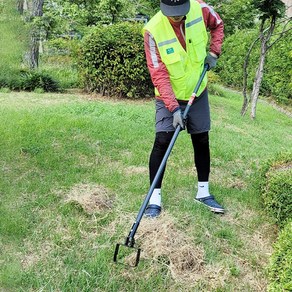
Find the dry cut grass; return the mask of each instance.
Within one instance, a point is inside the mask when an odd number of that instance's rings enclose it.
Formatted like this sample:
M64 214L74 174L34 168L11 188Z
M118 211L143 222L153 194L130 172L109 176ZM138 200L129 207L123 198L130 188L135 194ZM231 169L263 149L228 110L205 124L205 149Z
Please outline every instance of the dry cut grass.
M79 204L83 209L86 213L91 214L102 210L111 209L113 205L114 200L112 196L107 189L102 186L98 185L90 184L78 184L73 187L66 196L65 202L75 202Z

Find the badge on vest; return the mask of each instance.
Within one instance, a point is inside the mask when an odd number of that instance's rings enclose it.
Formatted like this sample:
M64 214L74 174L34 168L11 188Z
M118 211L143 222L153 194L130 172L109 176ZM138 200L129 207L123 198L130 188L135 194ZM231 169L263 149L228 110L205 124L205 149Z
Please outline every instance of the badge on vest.
M170 48L166 49L167 54L171 54L174 53L174 48Z

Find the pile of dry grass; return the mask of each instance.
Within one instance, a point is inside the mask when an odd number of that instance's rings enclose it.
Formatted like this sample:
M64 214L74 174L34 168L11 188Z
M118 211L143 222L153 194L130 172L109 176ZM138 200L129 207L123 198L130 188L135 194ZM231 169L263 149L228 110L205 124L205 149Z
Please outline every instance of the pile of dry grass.
M85 212L90 214L104 210L111 209L113 205L114 199L113 195L105 188L103 186L92 184L76 184L70 191L66 196L65 202L74 202L80 205Z
M143 218L136 235L136 241L142 250L141 256L141 260L149 260L153 261L151 274L163 264L168 269L173 279L177 281L191 281L193 282L199 279L203 273L204 269L204 251L202 247L195 245L189 237L183 231L179 230L175 223L174 218L166 212L163 212L163 214L154 220ZM129 263L133 263L136 255L133 253L125 260Z
M226 287L227 283L231 285L236 285L239 291L261 291L265 290L266 282L260 270L254 269L248 259L244 259L233 254L229 247L227 242L223 240L218 240L216 244L225 251L226 256L232 257L232 260L205 263L205 252L202 245L197 245L194 241L188 234L188 230L181 230L176 223L175 217L165 211L157 218L151 219L143 218L138 229L135 237L136 241L136 247L140 247L142 251L140 260L146 264L142 271L129 269L123 270L123 277L133 281L142 278L151 280L151 277L156 274L169 277L175 282L169 286L178 288L175 283L184 287L184 291L212 291ZM107 231L110 235L117 232L117 229L128 231L134 219L132 215L123 213L118 216L109 226ZM124 261L131 265L135 262L136 253L133 251L127 255ZM230 270L231 268L236 269L239 274L235 277Z
M220 260L216 262L206 263L203 245L197 245L189 234L189 230L182 230L176 222L176 218L164 210L158 218L152 219L142 218L140 225L135 236L136 246L142 248L141 261L145 264L143 271L128 269L122 270L123 277L135 281L142 278L151 280L152 276L158 273L163 277L170 278L175 282L168 283L169 287L176 287L176 285L187 285L189 291L203 287L207 292L222 288L228 285L235 285L240 292L252 287L253 291L263 291L266 286L265 278L262 274L261 267L265 266L265 261L257 258L264 252L269 252L269 244L263 236L263 232L258 231L258 238L254 238L254 233L243 232L244 237L242 241L246 247L242 247L240 254L235 254L226 240L211 236L210 240L215 240L214 244L222 251L229 260ZM116 219L110 222L108 226L103 229L111 242L116 235L125 236L134 222L136 213L126 212L117 208L117 204L113 205L115 198L107 189L99 185L80 184L73 187L66 196L66 201L77 203L88 213L99 212L105 212L115 210ZM246 231L246 222L252 221L256 214L242 210L242 216L238 218L237 213L230 212L221 219ZM131 251L125 256L121 255L125 261L131 264L135 262L136 252ZM249 257L245 258L245 252L252 250L257 259L258 266L254 267ZM121 243L125 238L120 238ZM190 226L185 228L194 228Z

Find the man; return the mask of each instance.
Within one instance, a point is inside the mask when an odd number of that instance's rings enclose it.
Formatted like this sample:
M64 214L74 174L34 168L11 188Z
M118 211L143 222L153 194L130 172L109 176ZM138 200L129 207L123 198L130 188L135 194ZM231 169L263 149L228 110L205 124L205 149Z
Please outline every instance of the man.
M145 26L143 30L144 36L144 42L147 64L155 90L156 100L156 135L149 162L150 183L152 183L176 128L179 124L182 128L186 127L190 135L194 151L194 159L198 177L198 188L195 201L204 204L216 213L224 213L224 209L209 192L210 153L209 146L210 115L207 88L207 75L204 79L194 102L189 111L186 122L182 118L182 114L203 70L204 64L208 64L208 70L214 67L220 54L224 35L223 28L223 23L219 15L208 5L201 0L160 0L160 10ZM145 212L146 217L157 217L161 212L161 188L164 170L154 189ZM210 32L210 47L207 55L206 50L208 39L207 28Z

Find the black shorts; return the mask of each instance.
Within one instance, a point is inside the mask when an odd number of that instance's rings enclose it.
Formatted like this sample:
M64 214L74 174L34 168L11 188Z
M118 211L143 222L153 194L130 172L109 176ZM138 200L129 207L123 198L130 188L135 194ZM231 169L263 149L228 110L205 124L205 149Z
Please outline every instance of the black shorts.
M197 99L195 99L192 105L189 110L186 122L187 130L189 134L196 134L209 131L211 126L210 117L210 110L208 98L208 93L207 88ZM172 124L173 122L173 114L167 109L162 101L156 99L156 132L171 132L176 131ZM180 106L182 111L187 107L187 101L179 101Z

